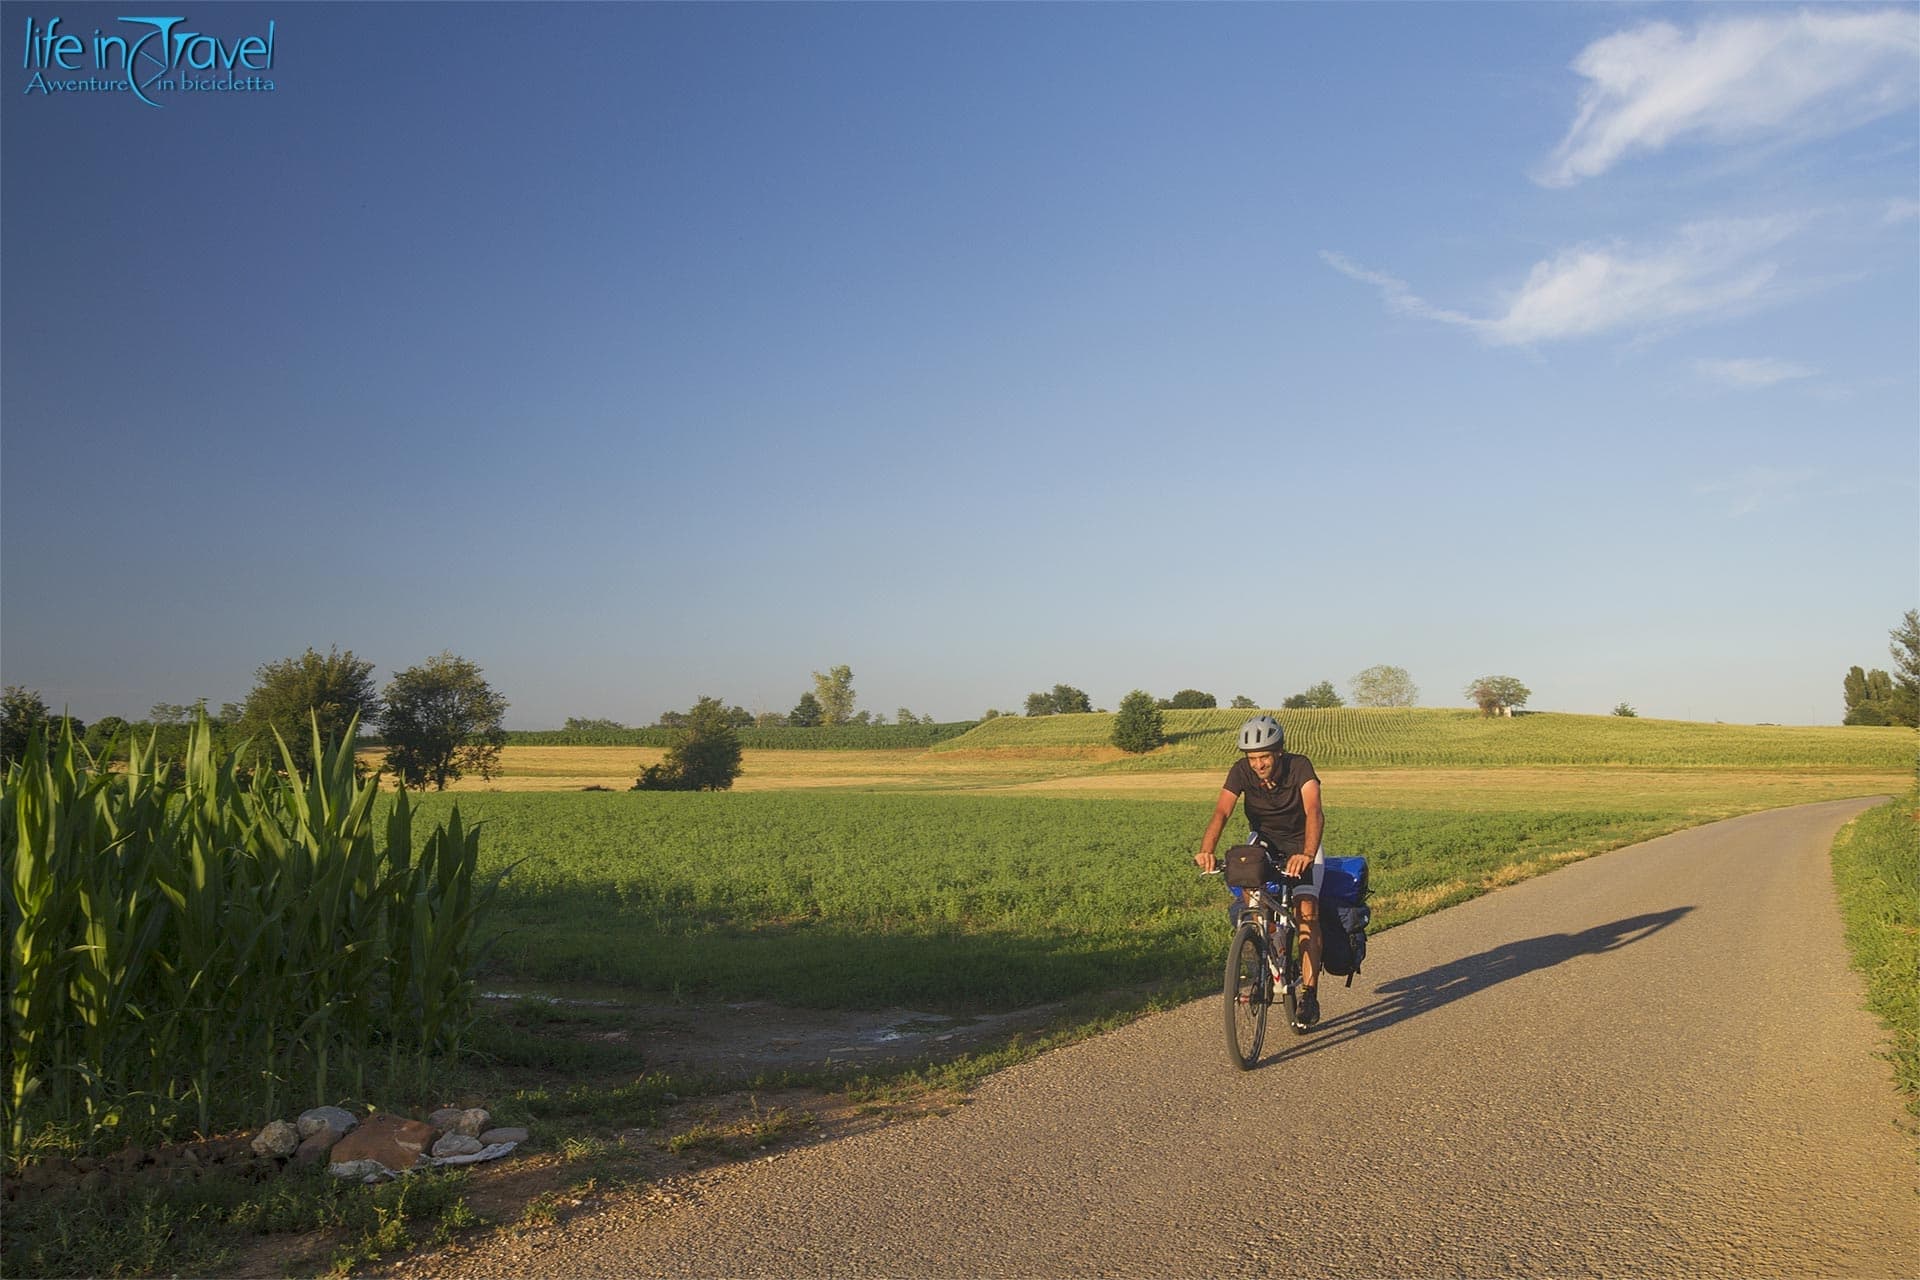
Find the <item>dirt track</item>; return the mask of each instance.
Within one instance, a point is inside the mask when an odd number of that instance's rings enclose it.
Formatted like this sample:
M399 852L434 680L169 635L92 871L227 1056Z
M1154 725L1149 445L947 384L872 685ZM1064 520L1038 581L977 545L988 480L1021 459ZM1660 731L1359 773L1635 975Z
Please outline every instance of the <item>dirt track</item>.
M1326 1022L1304 1040L1275 1027L1262 1068L1243 1075L1225 1068L1217 1000L1200 1002L994 1076L963 1110L721 1171L662 1194L629 1197L553 1230L408 1263L402 1274L568 1275L1293 1275L1920 1276L1920 1170L1857 978L1848 968L1825 857L1835 830L1869 802L1842 801L1747 816L1603 855L1379 936L1364 978L1323 995Z

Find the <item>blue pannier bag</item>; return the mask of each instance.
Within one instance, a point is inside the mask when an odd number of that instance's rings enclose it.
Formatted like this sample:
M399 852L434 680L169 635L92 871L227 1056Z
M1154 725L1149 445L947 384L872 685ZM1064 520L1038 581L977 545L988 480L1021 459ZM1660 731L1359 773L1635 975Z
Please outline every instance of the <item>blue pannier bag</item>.
M1369 891L1366 859L1362 857L1328 857L1324 861L1321 889L1322 921L1322 968L1329 974L1347 977L1346 986L1351 986L1353 976L1359 973L1365 957L1371 912L1365 901Z

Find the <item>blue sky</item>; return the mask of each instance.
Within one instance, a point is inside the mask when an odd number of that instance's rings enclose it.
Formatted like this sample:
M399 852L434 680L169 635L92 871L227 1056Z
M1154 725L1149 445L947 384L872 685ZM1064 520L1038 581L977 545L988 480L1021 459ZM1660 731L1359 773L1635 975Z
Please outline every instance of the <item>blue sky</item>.
M272 90L36 92L28 28L81 35L80 78L122 9L6 3L0 35L0 675L87 719L195 699L242 700L260 663L338 644L392 672L448 648L481 664L523 728L600 715L640 724L703 693L783 711L831 664L850 664L862 707L968 718L1064 681L1111 707L1131 687L1281 698L1380 662L1408 668L1428 705L1460 705L1473 676L1516 674L1543 710L1834 724L1848 665L1889 666L1886 632L1920 599L1920 6L1571 5L188 5L169 12L228 51L273 23Z

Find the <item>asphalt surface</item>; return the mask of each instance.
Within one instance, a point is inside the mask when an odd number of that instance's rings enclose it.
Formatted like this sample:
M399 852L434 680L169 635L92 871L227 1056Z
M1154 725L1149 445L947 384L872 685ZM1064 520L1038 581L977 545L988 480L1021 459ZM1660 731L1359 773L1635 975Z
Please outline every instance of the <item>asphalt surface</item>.
M1349 990L1324 982L1322 1027L1297 1039L1273 1018L1262 1065L1244 1075L1226 1067L1218 998L1195 1003L996 1075L959 1111L726 1169L671 1193L620 1201L562 1227L415 1264L432 1275L723 1276L1920 1276L1920 1163L1845 950L1826 858L1836 829L1871 802L1842 801L1749 815L1590 859L1376 936L1364 974Z

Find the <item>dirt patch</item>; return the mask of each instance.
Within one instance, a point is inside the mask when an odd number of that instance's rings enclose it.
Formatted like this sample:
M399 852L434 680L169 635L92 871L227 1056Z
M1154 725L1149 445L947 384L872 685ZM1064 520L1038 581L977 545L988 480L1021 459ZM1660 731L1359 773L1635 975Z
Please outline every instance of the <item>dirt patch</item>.
M953 1015L898 1008L864 1011L794 1009L756 1001L697 1005L645 1000L616 988L569 986L563 990L493 989L483 997L498 1008L523 1003L603 1014L600 1025L572 1032L584 1039L634 1044L650 1069L680 1075L743 1079L773 1071L823 1069L834 1070L956 1056L1047 1023L1058 1009L1050 1004L1003 1014Z

